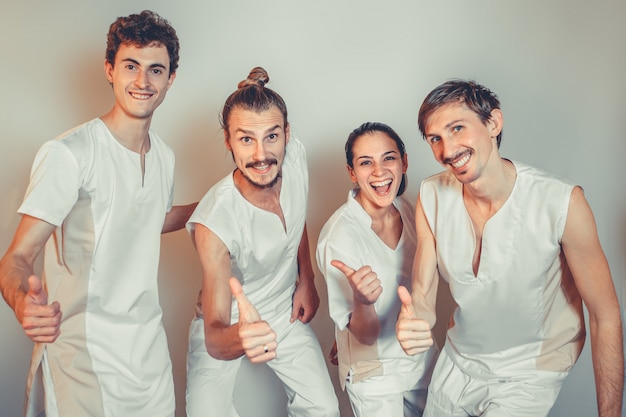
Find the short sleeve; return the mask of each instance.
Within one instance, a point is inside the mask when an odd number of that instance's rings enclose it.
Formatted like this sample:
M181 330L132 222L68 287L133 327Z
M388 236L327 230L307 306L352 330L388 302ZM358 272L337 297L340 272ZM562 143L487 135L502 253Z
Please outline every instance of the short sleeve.
M55 140L45 143L38 152L33 163L30 180L23 203L17 211L21 214L25 214L43 220L56 226L60 226L78 199L79 190L81 186L81 174L78 162L66 145L59 141Z

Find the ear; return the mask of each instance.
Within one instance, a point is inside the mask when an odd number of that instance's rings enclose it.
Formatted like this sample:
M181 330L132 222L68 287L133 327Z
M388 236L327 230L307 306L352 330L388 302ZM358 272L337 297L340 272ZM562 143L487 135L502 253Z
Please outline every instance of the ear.
M352 182L356 184L358 182L356 176L354 172L354 169L347 164L346 163L346 167L350 178Z
M405 174L408 168L408 155L405 153L402 158L402 173Z
M105 59L104 63L104 67L105 75L107 79L110 84L113 84L113 74L112 76L113 69L113 65Z
M169 76L167 87L168 91L169 89L173 83L176 77L176 72L171 72Z
M490 131L490 135L492 138L496 138L502 130L503 126L503 115L501 109L495 109L491 111L490 118L488 122L488 127Z
M287 145L290 139L290 125L291 124L287 123L285 129L285 136L286 138L285 145Z
M228 132L224 129L223 130L224 138L224 142L226 147L228 151L232 152L232 148L229 142L229 136Z

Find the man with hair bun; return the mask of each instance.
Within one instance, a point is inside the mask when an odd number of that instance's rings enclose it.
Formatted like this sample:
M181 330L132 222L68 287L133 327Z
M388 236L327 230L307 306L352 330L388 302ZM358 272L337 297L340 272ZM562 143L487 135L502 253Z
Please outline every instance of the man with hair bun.
M75 128L42 146L35 159L26 196L18 211L22 217L10 246L0 262L0 290L28 336L35 342L27 391L26 415L54 417L173 416L175 405L171 365L158 294L157 278L161 233L182 229L196 205L173 206L174 154L161 138L150 129L153 112L160 105L176 76L179 42L175 31L168 22L155 13L147 11L118 18L109 28L104 66L105 75L113 90L116 102L108 113ZM45 244L45 255L42 279L35 275L34 263Z
M435 305L439 275L448 282L457 307L450 323L445 344L433 373L424 415L431 417L499 416L540 417L549 414L564 381L580 355L586 337L583 302L588 311L599 417L621 417L624 376L623 339L619 305L608 264L600 244L593 215L581 187L566 182L547 172L500 156L499 149L503 125L503 116L497 96L485 87L472 81L451 80L434 89L424 100L418 115L419 128L437 161L447 170L422 181L416 211L417 246L411 296L404 288L399 290L403 305L397 324L397 337L407 354L417 354L432 345L431 329L435 320Z
M308 189L307 161L303 144L291 135L286 106L281 96L264 85L270 80L264 69L257 66L226 100L221 119L227 149L231 152L236 168L208 191L189 220L188 227L199 257L203 276L196 315L190 326L187 372L187 416L192 417L206 416L209 411L212 415L228 417L237 416L233 401L236 375L244 354L251 363L267 363L284 385L288 399L288 415L293 416L339 416L337 401L317 338L308 324L315 314L319 304L319 298L315 288L305 221Z

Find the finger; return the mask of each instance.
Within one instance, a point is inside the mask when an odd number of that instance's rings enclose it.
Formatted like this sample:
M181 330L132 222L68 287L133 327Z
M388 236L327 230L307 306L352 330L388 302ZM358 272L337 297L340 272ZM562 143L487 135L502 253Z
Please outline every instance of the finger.
M398 295L402 304L402 306L400 314L405 317L416 318L416 315L411 296L406 287L402 286L398 286Z
M290 323L292 323L296 321L298 319L303 316L304 312L304 310L301 306L297 306L295 304L292 308L292 311L290 319Z
M229 280L230 289L238 304L239 314L239 321L251 323L260 320L260 316L258 312L245 295L242 287L239 281L236 278L232 277Z
M354 269L348 266L341 261L337 260L333 260L332 262L331 260L331 265L335 267L341 271L347 277L348 277L354 273L356 271Z
M43 288L43 284L40 278L35 275L28 276L28 285L29 289L27 295L27 300L39 305L48 305L47 295Z

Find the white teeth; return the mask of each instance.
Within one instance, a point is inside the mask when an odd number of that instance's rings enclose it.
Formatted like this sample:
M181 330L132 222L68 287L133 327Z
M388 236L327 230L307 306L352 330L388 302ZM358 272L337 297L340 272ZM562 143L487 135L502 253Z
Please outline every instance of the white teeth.
M454 168L458 168L462 166L468 162L470 158L470 154L467 154L466 156L455 162L451 164Z
M145 94L141 94L131 93L131 96L137 99L145 100L146 99L150 98L150 95Z
M385 186L391 183L392 181L391 179L387 179L387 180L377 182L373 182L370 184L374 187L380 187Z

